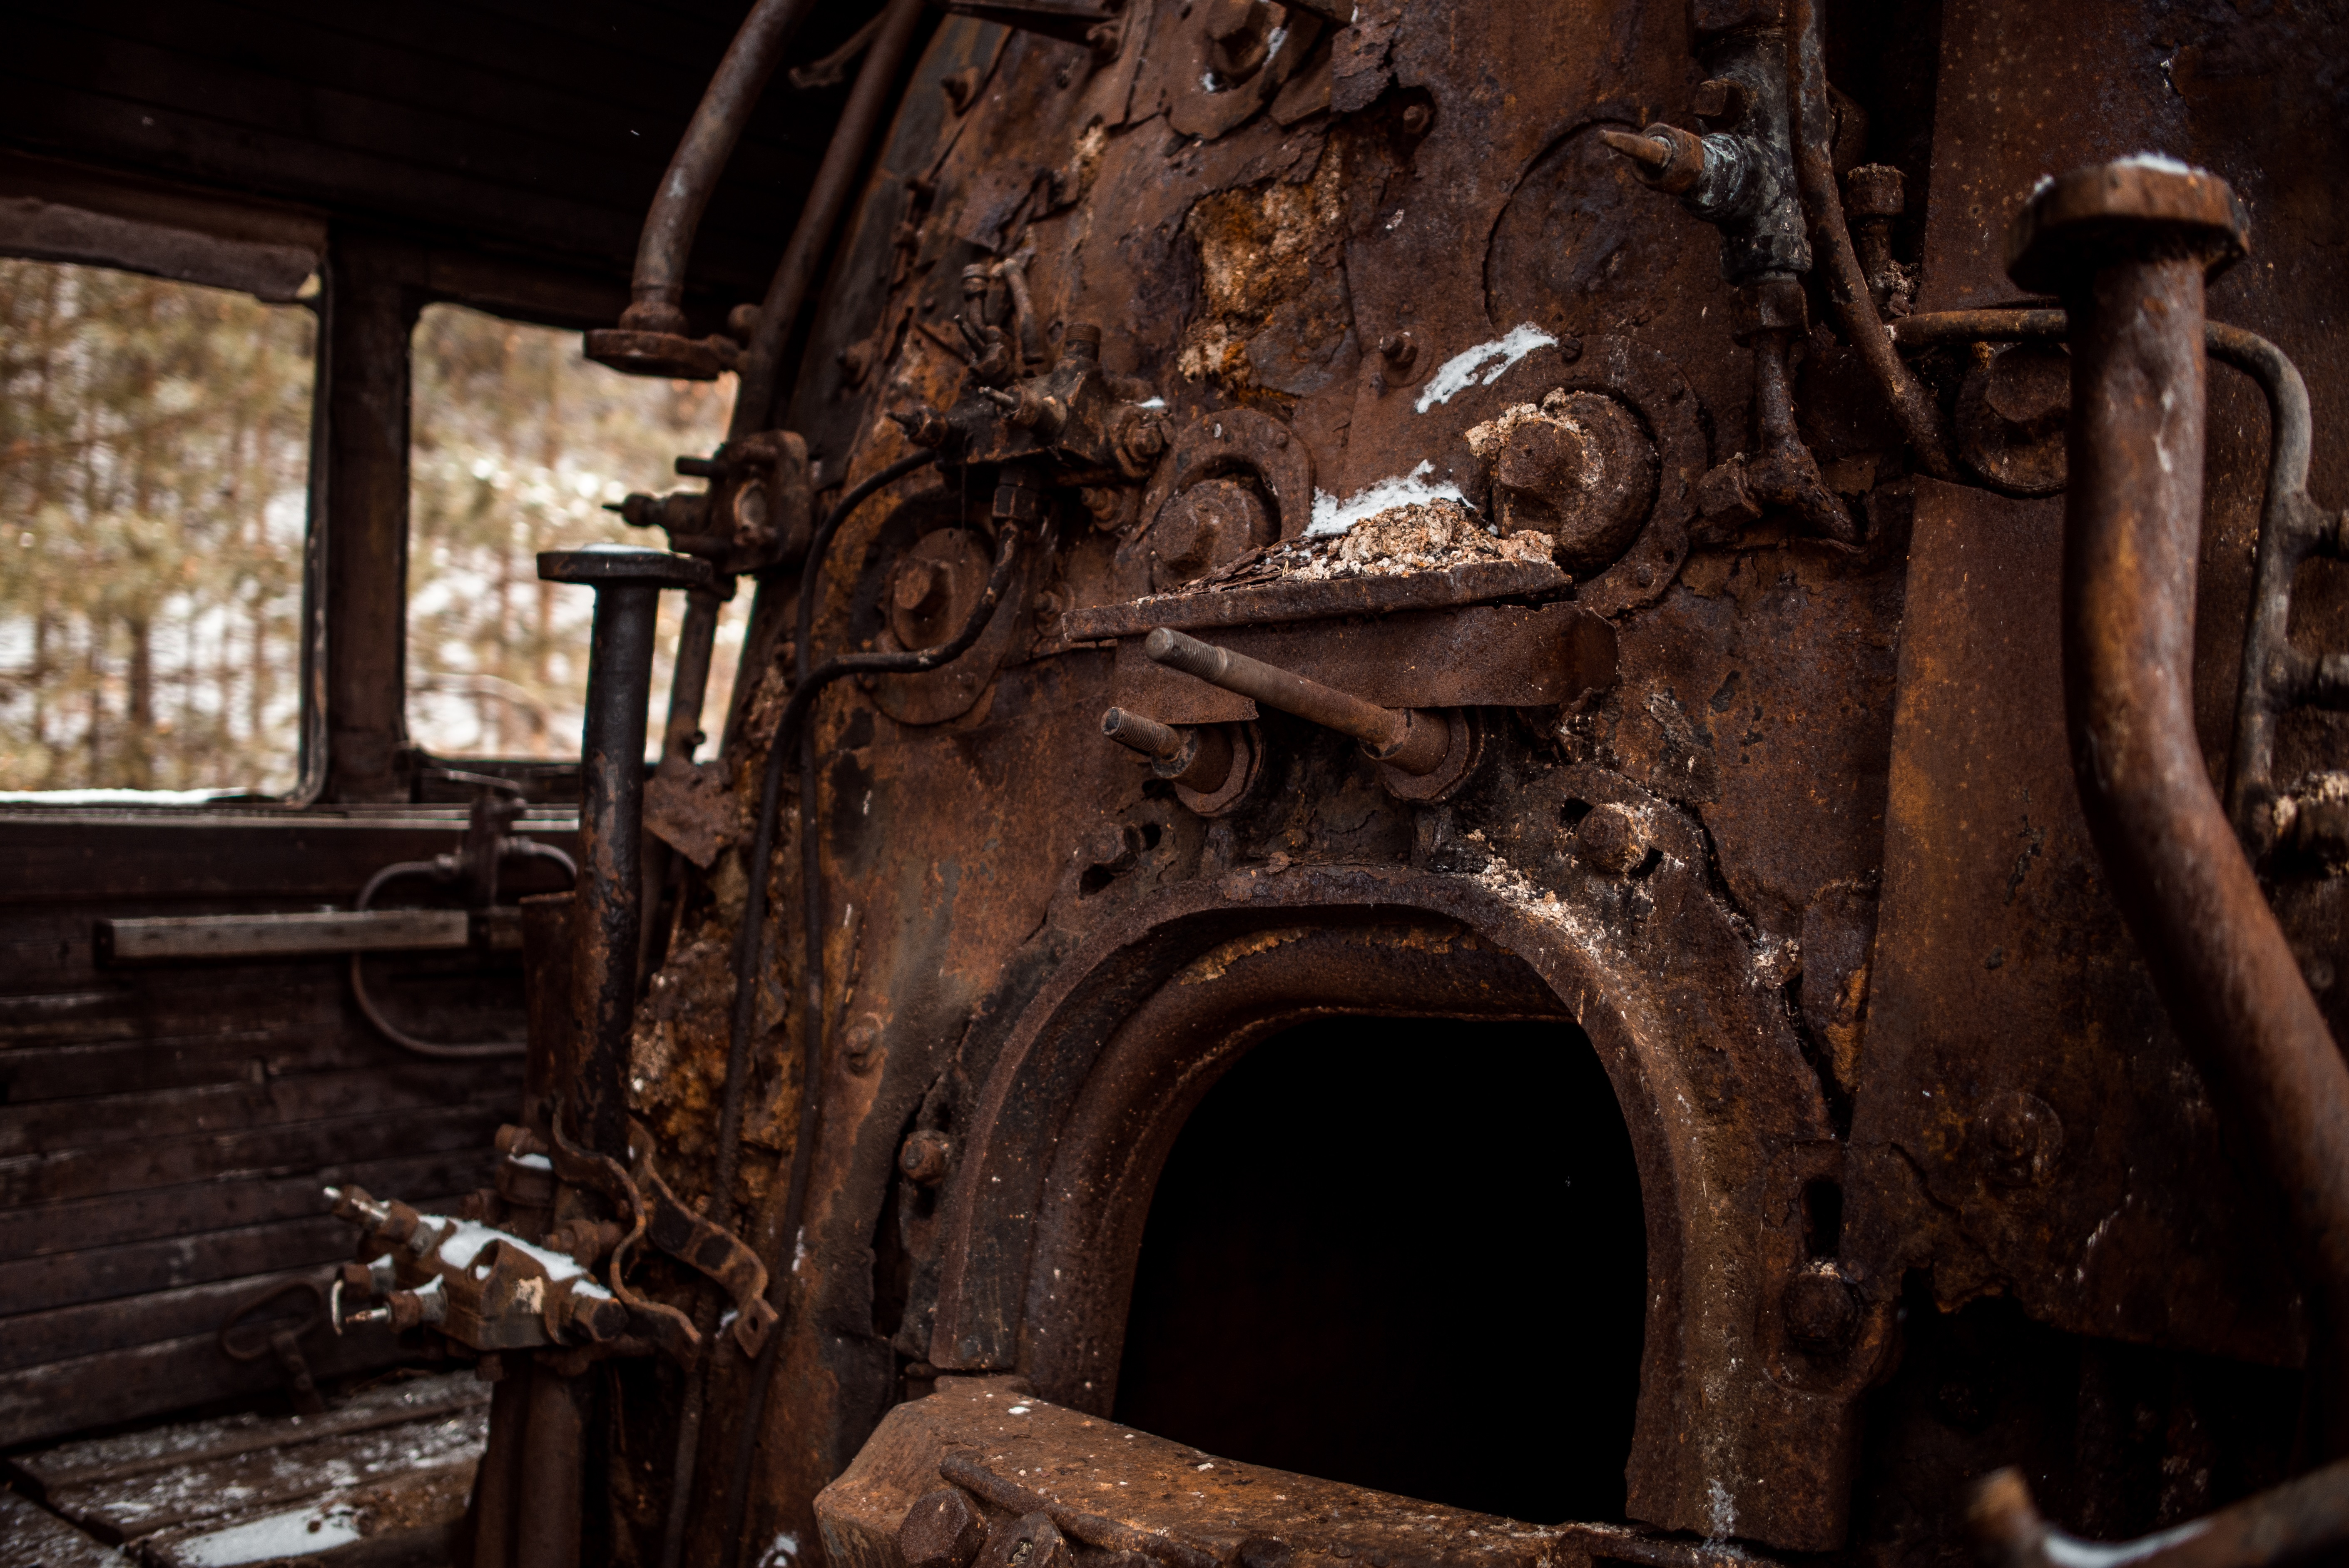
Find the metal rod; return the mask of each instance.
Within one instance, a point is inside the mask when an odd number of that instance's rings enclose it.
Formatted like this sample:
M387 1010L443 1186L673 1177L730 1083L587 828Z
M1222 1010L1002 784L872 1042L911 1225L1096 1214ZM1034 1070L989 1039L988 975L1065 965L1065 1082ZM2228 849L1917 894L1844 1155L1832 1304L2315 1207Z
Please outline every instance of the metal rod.
M812 7L812 0L757 0L722 57L661 180L641 233L631 286L632 303L620 322L623 328L678 333L687 329L681 306L688 256L701 215L748 119L788 43Z
M609 546L541 554L538 573L543 579L590 586L595 592L582 746L582 798L573 982L580 1055L579 1081L570 1087L575 1124L590 1147L616 1158L626 1158L626 1085L643 908L641 850L645 745L658 594L663 587L707 587L712 579L708 562L653 550Z
M689 766L701 737L701 718L713 655L715 639L726 599L714 587L688 590L684 618L679 632L659 765L664 771Z
M1787 0L1789 107L1797 182L1811 227L1815 254L1825 271L1828 294L1848 337L1889 401L1922 468L1934 478L1953 482L1960 478L1947 449L1938 405L1899 357L1869 291L1850 237L1834 173L1829 145L1828 109L1817 0Z
M741 372L729 432L731 441L771 427L782 353L847 199L851 184L864 163L866 151L892 99L897 76L925 10L926 0L891 0L883 26L864 62L794 229L765 296Z
M2336 1452L2349 1408L2349 1074L2209 781L2193 719L2194 592L2201 542L2205 423L2204 273L2214 254L2190 243L2202 233L2157 214L2180 200L2141 201L2152 216L2093 208L2080 192L2112 191L2116 209L2156 177L2088 170L2044 190L2017 223L2017 281L2054 277L2069 310L2073 367L2064 590L2066 714L2082 805L2116 899L2184 1041L2251 1135L2291 1212L2321 1331L2313 1356Z
M1114 707L1105 711L1102 722L1102 732L1110 738L1146 756L1169 763L1183 754L1185 741L1179 731L1140 714Z
M2349 1460L2316 1470L2195 1521L2133 1542L2114 1543L2086 1542L2049 1526L2037 1511L2022 1472L2008 1467L1980 1482L1970 1508L1970 1521L1992 1568L2054 1568L2092 1563L2127 1564L2129 1568L2250 1568L2305 1560L2349 1541Z
M585 1397L584 1376L561 1376L542 1361L533 1368L527 1396L527 1418L514 1519L514 1568L579 1568L583 1531Z
M1154 629L1144 640L1144 653L1154 661L1356 739L1370 758L1409 775L1424 776L1442 765L1453 747L1452 722L1437 711L1386 709L1295 673L1233 651L1211 646L1169 628Z
M2251 600L2245 628L2225 802L2230 818L2255 858L2275 843L2273 750L2278 717L2292 699L2284 676L2290 662L2289 616L2292 587L2299 566L2317 551L2326 522L2306 492L2313 423L2308 391L2298 370L2275 345L2246 330L2210 324L2209 348L2254 375L2267 398L2271 421L2270 464L2265 489Z
M1206 643L1169 628L1153 629L1144 641L1144 653L1154 661L1356 739L1375 751L1387 753L1402 744L1408 734L1409 722L1403 713L1374 704L1276 666Z

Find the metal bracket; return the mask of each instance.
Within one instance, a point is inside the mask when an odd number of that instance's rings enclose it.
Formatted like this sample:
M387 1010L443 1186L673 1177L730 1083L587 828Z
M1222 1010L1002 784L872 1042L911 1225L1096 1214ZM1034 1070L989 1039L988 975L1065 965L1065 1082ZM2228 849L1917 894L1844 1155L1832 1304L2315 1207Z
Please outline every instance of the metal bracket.
M651 1244L716 1282L732 1298L736 1311L730 1334L747 1356L758 1356L779 1316L765 1298L769 1272L755 1252L731 1231L712 1223L683 1204L657 1174L648 1155L639 1162L638 1174L652 1200L646 1237Z

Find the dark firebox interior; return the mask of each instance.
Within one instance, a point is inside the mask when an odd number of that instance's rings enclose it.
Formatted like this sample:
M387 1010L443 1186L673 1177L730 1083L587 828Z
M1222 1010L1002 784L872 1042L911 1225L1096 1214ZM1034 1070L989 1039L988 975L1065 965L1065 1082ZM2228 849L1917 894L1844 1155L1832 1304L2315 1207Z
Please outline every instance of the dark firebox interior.
M1610 1084L1586 1036L1570 1024L1342 1015L1296 1026L1257 1045L1210 1091L1186 1124L1162 1175L1146 1225L1118 1386L1115 1418L1226 1457L1532 1521L1621 1517L1642 1337L1646 1241L1632 1147Z

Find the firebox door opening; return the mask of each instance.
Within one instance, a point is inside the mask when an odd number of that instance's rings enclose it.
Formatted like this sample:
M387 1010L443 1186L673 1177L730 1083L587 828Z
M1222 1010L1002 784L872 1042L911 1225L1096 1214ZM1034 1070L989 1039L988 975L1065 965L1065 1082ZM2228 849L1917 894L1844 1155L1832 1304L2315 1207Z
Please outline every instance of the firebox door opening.
M1259 1044L1209 1091L1181 1131L1155 1189L1140 1252L1115 1399L1115 1419L1229 1458L1532 1521L1621 1520L1643 1340L1646 1241L1634 1152L1612 1088L1586 1035L1568 1023L1338 1016L1291 1028Z

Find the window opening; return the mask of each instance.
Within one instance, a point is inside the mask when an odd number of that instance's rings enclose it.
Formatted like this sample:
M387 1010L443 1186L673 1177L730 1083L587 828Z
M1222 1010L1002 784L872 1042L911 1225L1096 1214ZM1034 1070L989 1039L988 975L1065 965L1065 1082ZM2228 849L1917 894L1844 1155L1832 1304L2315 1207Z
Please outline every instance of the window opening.
M1160 1179L1145 1227L1115 1401L1115 1419L1226 1457L1533 1521L1621 1519L1644 1328L1645 1232L1634 1154L1610 1085L1586 1036L1570 1024L1350 1016L1314 1021L1260 1044L1212 1088L1185 1126Z
M268 305L243 294L93 266L0 257L0 801L25 803L191 803L225 796L285 794L298 784L303 594L316 319L305 305Z
M435 304L424 309L412 337L411 494L408 602L407 722L412 742L440 758L575 759L581 740L593 595L536 577L537 552L606 542L667 547L660 533L631 528L605 508L634 490L669 489L678 455L709 453L725 436L734 385L629 377L585 359L579 332L520 324L453 305ZM685 596L663 594L647 737L647 757L657 755ZM738 600L721 617L704 714L726 713L745 614Z

